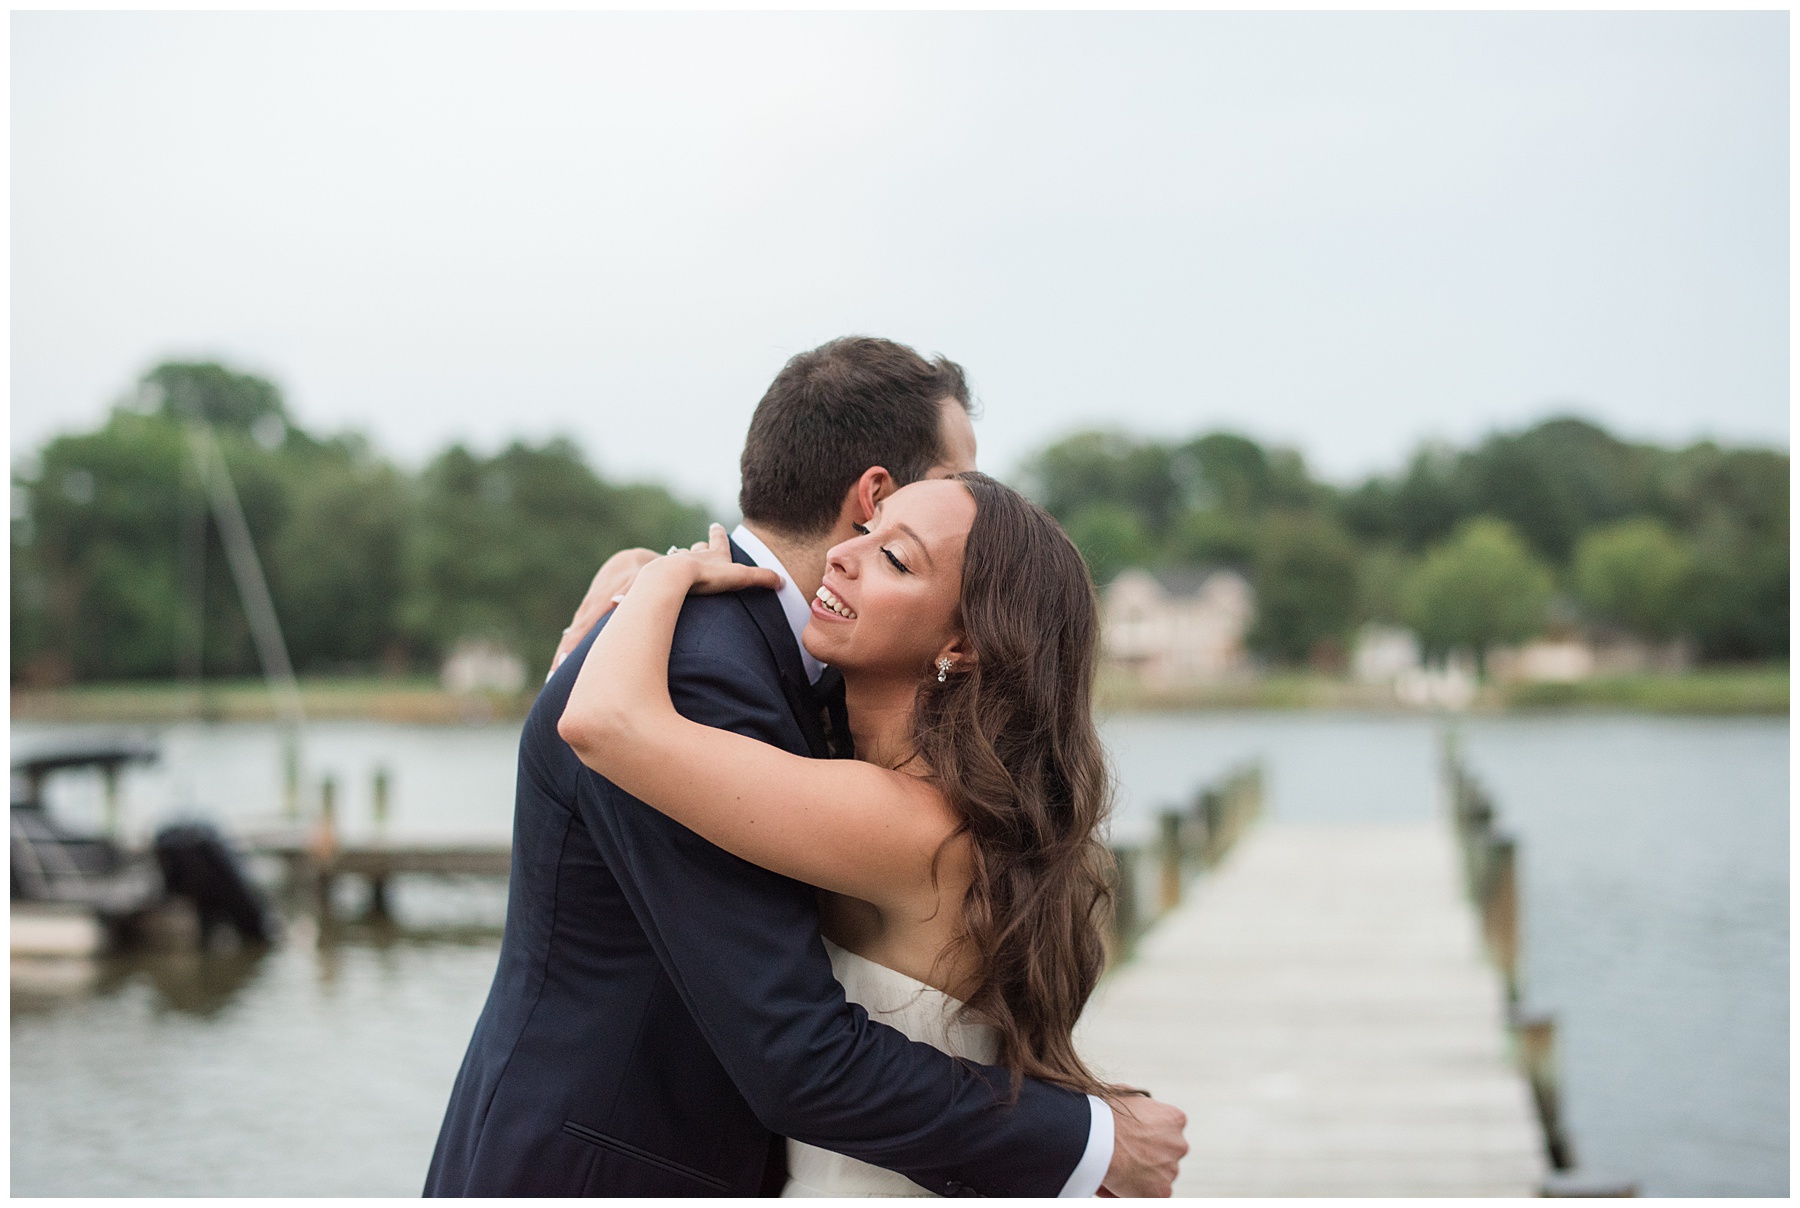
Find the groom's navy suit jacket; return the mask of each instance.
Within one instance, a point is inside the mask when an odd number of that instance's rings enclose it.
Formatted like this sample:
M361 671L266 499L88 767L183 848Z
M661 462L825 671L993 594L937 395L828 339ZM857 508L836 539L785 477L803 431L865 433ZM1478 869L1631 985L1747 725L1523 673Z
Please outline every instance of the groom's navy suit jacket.
M1085 1096L1028 1080L1016 1105L1006 1106L1007 1075L908 1040L846 1001L821 942L814 890L725 853L585 768L555 729L593 638L591 634L542 689L521 738L508 912L496 976L455 1085L428 1176L425 1194L446 1196L749 1195L778 1191L784 1168L780 1137L791 1137L888 1167L941 1194L1056 1196L1083 1154L1092 1118ZM685 717L759 738L796 754L824 755L825 731L790 628L773 591L690 597L678 622L670 663L671 697Z

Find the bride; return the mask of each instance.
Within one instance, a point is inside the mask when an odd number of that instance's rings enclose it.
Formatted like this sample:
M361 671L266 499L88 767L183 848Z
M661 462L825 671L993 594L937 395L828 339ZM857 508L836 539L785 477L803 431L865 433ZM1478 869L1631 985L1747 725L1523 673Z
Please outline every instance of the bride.
M847 994L879 1021L955 1055L1007 1067L1017 1082L1029 1075L1114 1101L1126 1090L1101 1083L1083 1064L1070 1035L1105 963L1100 918L1107 895L1107 854L1096 834L1108 804L1107 771L1089 705L1098 633L1094 594L1080 554L1050 515L995 480L973 472L911 484L885 499L858 536L831 549L802 643L843 675L855 760L813 760L683 718L672 705L666 675L677 614L686 595L781 586L776 572L733 563L722 527L713 525L710 541L645 564L588 654L557 728L585 765L709 841L755 864L819 888L827 951ZM893 1172L789 1140L789 1195L925 1195L927 1191Z

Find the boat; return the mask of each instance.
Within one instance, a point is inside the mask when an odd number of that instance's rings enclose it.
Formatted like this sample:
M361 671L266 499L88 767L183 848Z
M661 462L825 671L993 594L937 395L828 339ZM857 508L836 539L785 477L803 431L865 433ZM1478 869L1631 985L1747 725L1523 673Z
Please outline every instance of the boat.
M11 950L14 958L94 957L172 940L208 946L223 930L242 943L267 943L271 936L270 916L262 896L216 830L203 823L182 823L162 828L149 849L131 851L109 834L80 832L53 818L47 807L43 786L54 773L97 767L106 781L109 817L116 817L117 781L122 768L158 758L154 746L117 742L51 751L14 761L11 806Z

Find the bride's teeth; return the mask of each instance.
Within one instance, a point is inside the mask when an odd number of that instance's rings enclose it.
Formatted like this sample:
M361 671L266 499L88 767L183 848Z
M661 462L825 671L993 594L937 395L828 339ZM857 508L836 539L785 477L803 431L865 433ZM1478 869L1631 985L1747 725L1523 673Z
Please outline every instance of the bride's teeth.
M822 584L815 593L815 598L826 607L837 614L848 619L855 619L856 614L839 600Z

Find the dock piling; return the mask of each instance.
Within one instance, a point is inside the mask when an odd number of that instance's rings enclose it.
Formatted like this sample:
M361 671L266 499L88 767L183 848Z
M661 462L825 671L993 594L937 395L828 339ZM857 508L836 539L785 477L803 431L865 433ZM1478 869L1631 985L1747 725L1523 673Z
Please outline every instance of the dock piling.
M119 805L119 765L115 763L102 764L103 789L104 797L103 832L108 836L116 838L119 831L120 814Z
M1518 957L1519 953L1518 904L1516 876L1516 841L1509 836L1494 835L1489 844L1485 873L1481 887L1483 930L1491 955L1503 977L1509 1001L1517 1002L1519 995Z
M377 766L373 776L373 800L372 811L377 843L385 843L389 806L390 777L386 766ZM366 916L370 921L383 922L391 921L392 916L389 898L389 876L385 870L372 872L369 876L369 897Z
M1187 810L1165 810L1159 813L1157 836L1153 844L1142 848L1116 844L1112 849L1116 864L1115 897L1109 937L1109 964L1115 964L1128 955L1139 936L1162 915L1180 907L1190 875L1214 867L1261 811L1262 768L1253 762L1237 769L1216 785L1199 790ZM1157 868L1154 899L1145 901L1149 890L1147 862L1153 859Z
M1520 1061L1527 1075L1544 1134L1547 1153L1552 1168L1557 1171L1570 1171L1576 1166L1573 1147L1561 1125L1559 1085L1556 1057L1556 1024L1553 1015L1544 1014L1518 1018L1515 1025Z
M1161 874L1159 898L1159 913L1172 909L1180 904L1186 864L1182 841L1183 818L1177 811L1169 810L1159 815Z
M390 774L385 766L378 766L375 770L373 778L373 804L372 809L374 826L378 832L385 830L389 813Z
M1116 963L1127 954L1142 928L1141 916L1138 907L1138 852L1131 848L1115 848L1115 882L1109 938L1111 942L1108 964Z
M1465 894L1453 837L1441 823L1328 825L1275 822L1248 827L1229 855L1185 887L1183 903L1138 937L1131 961L1116 964L1096 992L1078 1031L1079 1049L1103 1078L1147 1087L1188 1114L1190 1152L1175 1189L1176 1196L1527 1196L1543 1186L1548 1164L1527 1078L1510 1051L1502 980L1484 952L1476 913ZM1220 796L1247 813L1255 799L1248 782Z
M320 816L311 847L318 915L321 926L331 923L333 910L332 899L335 880L335 868L338 845L335 777L326 774L321 784Z
M1597 1196L1612 1197L1636 1195L1635 1183L1591 1184L1575 1170L1575 1153L1561 1118L1555 1023L1550 1015L1525 1015L1520 1008L1522 996L1518 841L1496 827L1497 811L1493 800L1463 762L1460 744L1453 730L1443 737L1443 766L1452 823L1462 851L1467 890L1479 909L1482 932L1489 957L1501 976L1506 990L1509 1022L1516 1059L1528 1082L1551 1175L1541 1193L1555 1197Z
M385 873L373 874L368 878L369 896L366 912L366 921L377 922L390 922L392 917L388 893L389 878Z
M290 821L298 821L300 814L300 767L298 742L290 735L284 733L281 746L281 756L283 780L283 816Z

